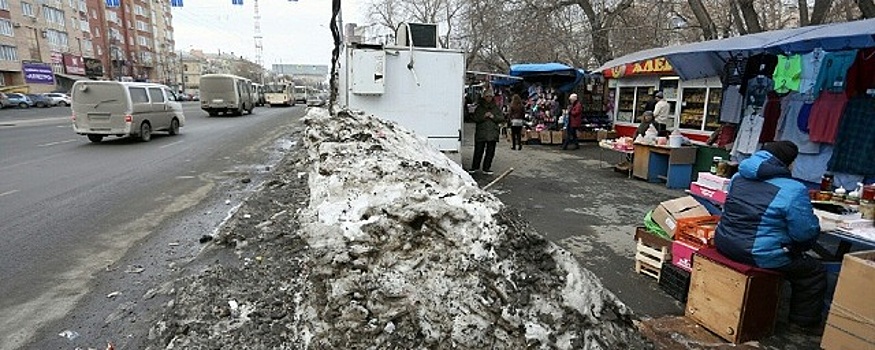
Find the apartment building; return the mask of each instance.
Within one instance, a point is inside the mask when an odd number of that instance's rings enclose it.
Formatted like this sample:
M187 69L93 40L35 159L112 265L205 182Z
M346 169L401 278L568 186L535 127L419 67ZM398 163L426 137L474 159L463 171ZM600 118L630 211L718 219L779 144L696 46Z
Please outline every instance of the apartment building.
M77 80L88 78L97 79L133 80L166 82L172 79L168 72L172 71L174 61L161 58L174 51L173 31L169 0L0 0L0 86L26 88L33 92L66 91ZM106 6L116 1L119 6Z

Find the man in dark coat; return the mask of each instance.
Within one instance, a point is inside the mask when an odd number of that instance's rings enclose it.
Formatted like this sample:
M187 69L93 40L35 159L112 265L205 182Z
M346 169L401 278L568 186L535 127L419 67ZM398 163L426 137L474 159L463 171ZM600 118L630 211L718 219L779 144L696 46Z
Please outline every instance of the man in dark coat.
M740 163L739 172L732 178L721 218L716 229L714 243L720 253L737 262L781 272L791 285L790 322L799 327L816 331L820 329L826 283L825 269L820 262L804 252L813 246L820 232L819 220L814 214L806 186L791 177L790 168L798 153L797 146L788 140L764 144L763 149Z
M506 121L500 109L493 101L494 96L492 90L488 89L483 94L482 99L473 114L472 120L476 123L475 134L475 146L472 166L468 173L474 173L479 171L482 160L483 169L483 173L489 175L493 174L491 168L500 132L500 125Z

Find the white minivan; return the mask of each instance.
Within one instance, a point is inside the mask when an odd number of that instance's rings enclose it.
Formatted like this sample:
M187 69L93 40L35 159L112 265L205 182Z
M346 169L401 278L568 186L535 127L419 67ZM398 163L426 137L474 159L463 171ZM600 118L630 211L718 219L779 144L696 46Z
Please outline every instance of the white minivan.
M101 142L105 136L137 136L144 142L150 140L153 131L166 131L171 135L179 134L179 128L186 123L181 104L176 101L176 96L168 86L151 83L82 80L75 82L71 90L73 128L77 134L86 135L91 142Z

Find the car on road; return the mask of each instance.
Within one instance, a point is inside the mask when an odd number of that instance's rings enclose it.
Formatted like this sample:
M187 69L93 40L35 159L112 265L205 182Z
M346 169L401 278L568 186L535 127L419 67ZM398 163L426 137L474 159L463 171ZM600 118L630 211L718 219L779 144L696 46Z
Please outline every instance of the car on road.
M106 81L90 81L82 80L75 83L72 88L72 109L73 129L77 134L86 135L91 142L101 142L104 137L112 135L121 137L130 135L138 137L144 142L150 141L153 131L166 131L171 135L178 135L180 127L186 123L181 104L175 100L175 95L170 88L164 85L151 83Z
M35 107L42 108L48 108L53 106L52 101L47 97L41 94L27 94L26 96L32 100L34 104Z
M34 103L27 95L19 93L6 93L9 103L8 105L4 104L4 107L9 106L15 106L19 108L28 108L34 106Z
M60 106L65 107L71 105L71 99L69 95L62 93L46 93L42 94L51 100L53 106Z
M10 106L10 103L6 94L7 93L4 93L0 92L0 108L4 108Z

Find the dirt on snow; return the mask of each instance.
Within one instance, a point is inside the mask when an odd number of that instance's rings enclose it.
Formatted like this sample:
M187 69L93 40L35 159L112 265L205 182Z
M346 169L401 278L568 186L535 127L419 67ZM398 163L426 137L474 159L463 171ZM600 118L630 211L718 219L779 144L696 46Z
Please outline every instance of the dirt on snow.
M233 216L188 271L168 292L172 297L161 319L149 333L150 349L526 349L642 349L653 348L637 333L632 312L604 287L595 275L581 267L571 254L544 239L519 216L477 185L462 168L399 125L373 117L343 111L333 116L322 109L310 109L298 142L271 177Z

